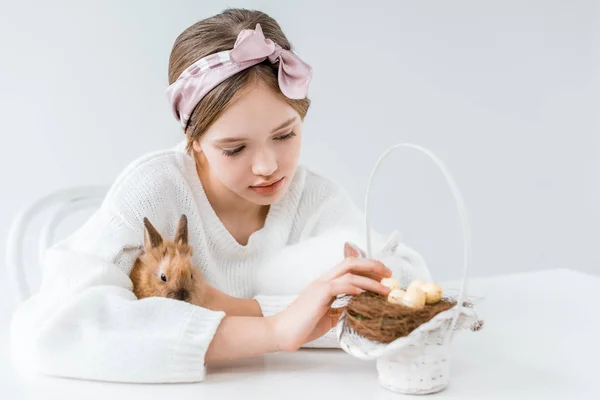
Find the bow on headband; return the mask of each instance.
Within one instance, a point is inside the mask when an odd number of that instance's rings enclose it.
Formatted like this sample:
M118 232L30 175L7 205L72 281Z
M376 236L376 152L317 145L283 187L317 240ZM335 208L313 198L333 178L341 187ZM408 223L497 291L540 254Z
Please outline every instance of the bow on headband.
M255 30L247 29L240 32L234 45L233 49L209 55L197 61L186 69L172 85L167 90L167 96L171 104L175 116L180 122L184 130L186 129L190 116L198 103L208 92L229 77L243 70L260 63L268 58L271 63L279 63L278 80L280 89L285 96L292 99L302 99L306 97L308 89L312 76L312 68L292 52L283 48L269 39L265 39L261 26L257 24Z

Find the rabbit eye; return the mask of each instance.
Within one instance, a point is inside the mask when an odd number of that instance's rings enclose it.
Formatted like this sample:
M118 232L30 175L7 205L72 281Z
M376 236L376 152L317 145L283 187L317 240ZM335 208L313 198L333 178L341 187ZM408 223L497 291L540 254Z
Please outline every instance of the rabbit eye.
M165 273L161 274L161 279L163 282L167 282L167 279L165 274L163 274Z
M193 281L193 274L191 274L191 278Z

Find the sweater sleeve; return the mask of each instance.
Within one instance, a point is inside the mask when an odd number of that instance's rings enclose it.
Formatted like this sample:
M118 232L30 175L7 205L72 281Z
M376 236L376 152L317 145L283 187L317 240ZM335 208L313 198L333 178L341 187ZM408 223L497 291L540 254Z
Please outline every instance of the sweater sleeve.
M132 283L128 274L141 248L140 234L114 207L114 202L105 200L100 209L75 233L47 250L43 265L43 277L40 291L20 305L14 314L11 325L11 346L13 358L21 368L46 375L95 380L138 383L187 382L202 381L205 376L205 354L224 314L168 298L149 298L138 300L132 292Z

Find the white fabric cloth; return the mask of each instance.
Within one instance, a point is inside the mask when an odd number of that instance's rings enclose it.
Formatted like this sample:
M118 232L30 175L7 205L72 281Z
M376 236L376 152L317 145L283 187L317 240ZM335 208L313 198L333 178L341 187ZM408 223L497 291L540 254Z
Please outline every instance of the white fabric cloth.
M11 329L11 346L15 360L22 367L47 375L122 382L198 382L205 378L205 353L224 314L168 298L135 299L129 273L143 245L143 218L147 217L162 235L173 238L179 215L186 214L188 219L189 243L194 249L194 262L210 285L233 296L257 299L265 316L280 312L294 299L300 287L280 284L290 278L299 285L310 281L343 259L343 246L322 248L329 232L353 232L358 242L364 229L363 214L340 186L303 166L299 166L285 195L270 207L264 227L252 234L246 246L239 244L227 230L210 205L197 175L193 158L186 154L183 143L175 148L150 154L135 161L122 172L107 194L101 206L87 222L74 233L47 250L43 267L43 279L40 291L22 304L14 314ZM394 248L393 259L401 261L397 274L429 278L427 268L419 253L401 244ZM299 261L307 254L318 254L298 247L311 241L320 244L319 257L306 268ZM316 347L339 346L330 334L308 345ZM264 273L274 264L276 259L279 273Z

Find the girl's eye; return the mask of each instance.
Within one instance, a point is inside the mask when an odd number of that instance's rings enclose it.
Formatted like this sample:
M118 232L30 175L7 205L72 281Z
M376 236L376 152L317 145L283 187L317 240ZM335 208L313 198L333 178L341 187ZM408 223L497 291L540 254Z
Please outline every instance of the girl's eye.
M165 273L161 274L161 279L163 282L167 282L167 279L165 274L163 274Z
M223 149L223 155L229 157L234 156L240 153L245 147L246 146L241 146L235 149L231 150L229 150Z
M276 138L276 140L287 140L297 135L293 132L291 132L287 134Z
M231 150L223 149L223 155L229 157L235 156L236 155L240 153L247 146L241 146L239 147ZM283 141L288 140L292 138L297 135L293 132L288 133L288 134L275 138L275 140Z

